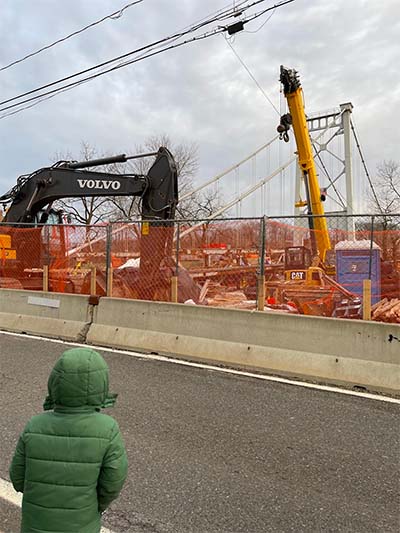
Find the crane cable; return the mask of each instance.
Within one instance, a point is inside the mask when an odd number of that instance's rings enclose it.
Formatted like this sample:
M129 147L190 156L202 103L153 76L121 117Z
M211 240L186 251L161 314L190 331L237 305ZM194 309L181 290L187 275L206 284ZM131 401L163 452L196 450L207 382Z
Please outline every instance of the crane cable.
M224 35L226 43L228 44L230 48L241 64L247 72L258 88L266 99L271 105L278 115L280 116L279 111L257 80L252 73L248 67L232 45L229 39ZM266 23L271 17L270 17L264 22Z

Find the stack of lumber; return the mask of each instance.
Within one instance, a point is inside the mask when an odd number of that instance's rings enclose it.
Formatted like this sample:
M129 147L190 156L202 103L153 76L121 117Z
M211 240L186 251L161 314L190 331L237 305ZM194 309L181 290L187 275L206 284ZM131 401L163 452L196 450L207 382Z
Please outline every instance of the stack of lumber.
M372 316L372 320L377 321L392 323L400 323L400 299L396 298L390 299L385 298L377 303L371 308Z
M231 291L231 292L220 290L222 291L208 298L208 302L210 306L217 307L238 307L243 308L242 305L246 306L248 301L243 291ZM252 308L256 307L254 301L250 304Z

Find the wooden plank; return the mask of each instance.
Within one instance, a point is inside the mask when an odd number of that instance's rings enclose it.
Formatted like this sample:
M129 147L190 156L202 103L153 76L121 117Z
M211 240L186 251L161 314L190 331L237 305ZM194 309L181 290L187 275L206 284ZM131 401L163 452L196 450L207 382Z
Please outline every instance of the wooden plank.
M363 320L371 320L371 290L372 284L370 279L364 279L363 282Z

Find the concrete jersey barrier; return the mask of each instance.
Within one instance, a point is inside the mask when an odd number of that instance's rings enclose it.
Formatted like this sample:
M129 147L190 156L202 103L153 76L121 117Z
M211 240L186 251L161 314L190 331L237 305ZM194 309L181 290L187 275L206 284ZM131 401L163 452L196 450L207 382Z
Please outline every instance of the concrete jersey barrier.
M10 289L0 289L0 329L15 332L33 334L73 341L84 341L92 319L93 311L89 303L89 297L85 295L74 295Z
M157 352L254 369L260 369L275 373L332 383L361 386L371 390L400 392L400 327L395 325L364 321L266 313L175 304L105 298L101 299L87 337L87 342L118 348Z
M5 289L0 289L0 330L32 334L125 349L166 354L184 358L215 362L230 366L260 370L330 383L362 386L370 390L379 390L398 394L400 390L400 329L398 325L363 321L290 315L215 308L199 306L106 298L101 298L98 306L92 304L89 296Z

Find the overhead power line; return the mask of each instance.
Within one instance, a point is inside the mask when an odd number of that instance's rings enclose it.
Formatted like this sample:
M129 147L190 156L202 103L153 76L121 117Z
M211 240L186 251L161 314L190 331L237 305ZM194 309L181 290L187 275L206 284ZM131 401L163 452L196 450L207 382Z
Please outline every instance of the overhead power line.
M127 4L120 9L93 22L80 29L73 32L35 51L28 54L23 57L8 64L0 68L0 72L10 68L15 65L21 63L26 60L39 54L44 51L49 49L99 24L109 19L117 19L122 16L124 11L133 6L139 3L143 2L143 0L137 0L128 4Z
M265 26L275 13L275 10L273 10L269 17L255 30L253 31L246 31L246 33L257 33Z
M220 26L203 34L179 43L175 41L205 26L218 21L226 21L232 17L232 8L220 11L215 15L179 32L132 51L60 79L14 97L0 102L0 106L12 102L19 101L11 105L0 108L0 112L8 110L36 100L40 103L47 96L54 95L113 71L124 67L152 56L197 40L204 39L225 31L229 31L232 26ZM23 100L20 99L30 95L72 79L100 68L105 68L107 69L80 79L76 81ZM267 12L290 3L295 0L284 0L272 6L250 16L241 22L244 25L258 18ZM250 8L266 0L258 0L246 5L242 5L240 13L243 13ZM138 58L130 59L130 56L147 51L149 51ZM176 43L154 51L154 49L171 42ZM123 61L115 66L109 66L118 61ZM15 113L15 112L1 116L0 119Z
M165 37L152 43L126 53L83 70L77 72L36 88L0 102L0 106L5 104L35 93L73 78L97 69L111 64L115 62L126 58L137 53L153 47L156 45L170 41L170 40L180 38L201 28L214 22L222 21L228 18L232 17L232 8L224 11L218 12L210 18L203 19L194 25L189 26L182 30L168 37ZM266 0L258 0L247 6L243 6L242 10L246 10L255 5ZM286 0L290 2L294 0Z
M183 42L168 46L155 51L154 50L137 58L125 62L103 71L74 82L65 85L46 92L14 104L0 109L0 112L8 109L17 108L17 110L0 116L0 119L7 117L34 106L46 100L48 100L56 96L61 93L65 92L90 81L105 74L151 57L172 49L177 48L186 44L209 37L215 33L208 33L183 41ZM34 102L29 105L20 108L21 105L28 102Z

